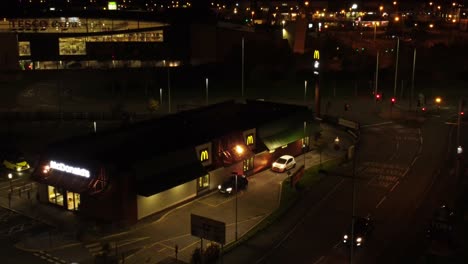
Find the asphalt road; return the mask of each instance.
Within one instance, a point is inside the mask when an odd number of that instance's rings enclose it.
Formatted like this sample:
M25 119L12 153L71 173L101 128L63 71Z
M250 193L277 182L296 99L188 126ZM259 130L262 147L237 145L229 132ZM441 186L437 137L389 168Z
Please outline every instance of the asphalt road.
M416 263L428 249L429 244L424 235L424 231L435 208L443 202L452 202L454 198L453 191L457 185L453 170L453 151L455 147L454 127L446 124L451 114L443 111L441 116L427 115L423 123L421 118L407 117L394 121L390 124L363 127L356 165L356 191L355 216L371 215L375 222L375 229L363 247L355 250L353 263ZM341 244L341 238L350 225L352 212L352 182L349 177L352 173L352 165L329 175L331 181L335 181L336 185L304 217L283 239L273 245L274 250L266 253L256 263L348 263L350 259L350 249Z
M25 263L35 263L39 264L44 263L50 263L50 259L48 255L43 252L29 252L18 249L14 246L14 242L29 234L33 234L41 230L47 229L47 227L24 216L18 214L7 209L0 208L0 254L2 257L2 263L10 264Z

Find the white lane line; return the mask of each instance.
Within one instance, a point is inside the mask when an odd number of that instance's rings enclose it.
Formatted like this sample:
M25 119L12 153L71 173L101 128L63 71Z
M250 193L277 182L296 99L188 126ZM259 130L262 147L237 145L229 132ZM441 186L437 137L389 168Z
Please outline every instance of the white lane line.
M399 182L398 180L390 190L391 193L399 183Z
M379 206L383 203L386 198L386 196L384 196L376 206L375 208L379 208Z
M318 260L313 263L314 264L318 264L322 262L325 258L325 256L321 256Z
M383 125L394 123L392 121L388 121L388 122L375 123L375 124L362 125L360 126L361 128L370 127L378 126Z
M298 227L300 225L305 221L306 217L310 213L314 211L315 210L310 210L303 216L301 220L297 222L289 232L273 247L273 249L268 252L255 262L256 264L261 263L269 256L289 238L289 237ZM315 208L319 207L325 201L336 191L345 180L346 179L343 179L331 189L314 207Z
M341 240L339 241L335 244L333 248L336 248L334 249L338 248L341 243Z

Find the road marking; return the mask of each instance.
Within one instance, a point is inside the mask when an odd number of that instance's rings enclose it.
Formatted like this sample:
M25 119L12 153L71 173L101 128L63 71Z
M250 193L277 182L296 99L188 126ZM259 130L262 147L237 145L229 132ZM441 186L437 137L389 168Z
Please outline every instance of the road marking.
M339 248L337 247L341 244L341 240L339 241L335 244L333 248L336 248L334 249Z
M57 257L53 256L50 254L46 252L42 251L38 251L38 252L33 253L33 255L48 262L58 264L64 264L68 263L68 262L64 260Z
M376 208L380 208L379 207L383 202L386 198L386 196L384 196L376 206Z
M399 183L399 182L398 180L390 190L391 193Z
M284 243L285 240L289 238L289 237L298 227L301 224L305 221L305 216L306 216L314 210L308 210L308 211L301 220L297 222L289 232L273 247L273 249L268 252L255 262L256 263L260 263L264 260L274 251L280 246ZM335 192L345 180L346 179L343 179L331 189L314 207L317 208Z
M375 124L362 125L361 128L372 127L376 126L385 125L393 123L392 121L388 121L388 122L375 123Z
M321 262L325 259L325 256L321 256L318 260L313 263L313 264L317 264Z

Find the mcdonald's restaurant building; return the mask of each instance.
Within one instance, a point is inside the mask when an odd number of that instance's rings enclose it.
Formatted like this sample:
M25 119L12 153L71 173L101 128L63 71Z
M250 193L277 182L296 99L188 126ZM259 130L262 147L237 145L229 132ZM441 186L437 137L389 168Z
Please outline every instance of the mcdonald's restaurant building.
M281 155L288 154L296 156L302 153L309 145L309 135L319 130L319 125L313 118L313 114L306 107L253 100L241 101L228 101L189 111L185 111L159 118L139 122L120 128L72 138L51 144L43 153L32 175L33 179L38 182L38 198L42 202L75 212L85 219L122 225L130 225L147 216L169 209L213 190L235 171L253 177L255 173L271 167L271 163Z

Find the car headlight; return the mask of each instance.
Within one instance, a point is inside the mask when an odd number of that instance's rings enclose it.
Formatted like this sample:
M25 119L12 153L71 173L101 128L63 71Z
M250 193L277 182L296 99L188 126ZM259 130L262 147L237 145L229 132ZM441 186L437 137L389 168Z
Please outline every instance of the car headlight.
M19 167L16 168L17 171L21 171L21 168Z
M356 242L361 243L362 242L362 238L360 237L359 236L356 240Z
M223 187L220 185L218 185L218 189L221 189Z
M226 189L227 192L231 192L232 190L232 188L230 187Z
M347 235L343 235L345 236L343 237L345 240L349 238L348 237Z

